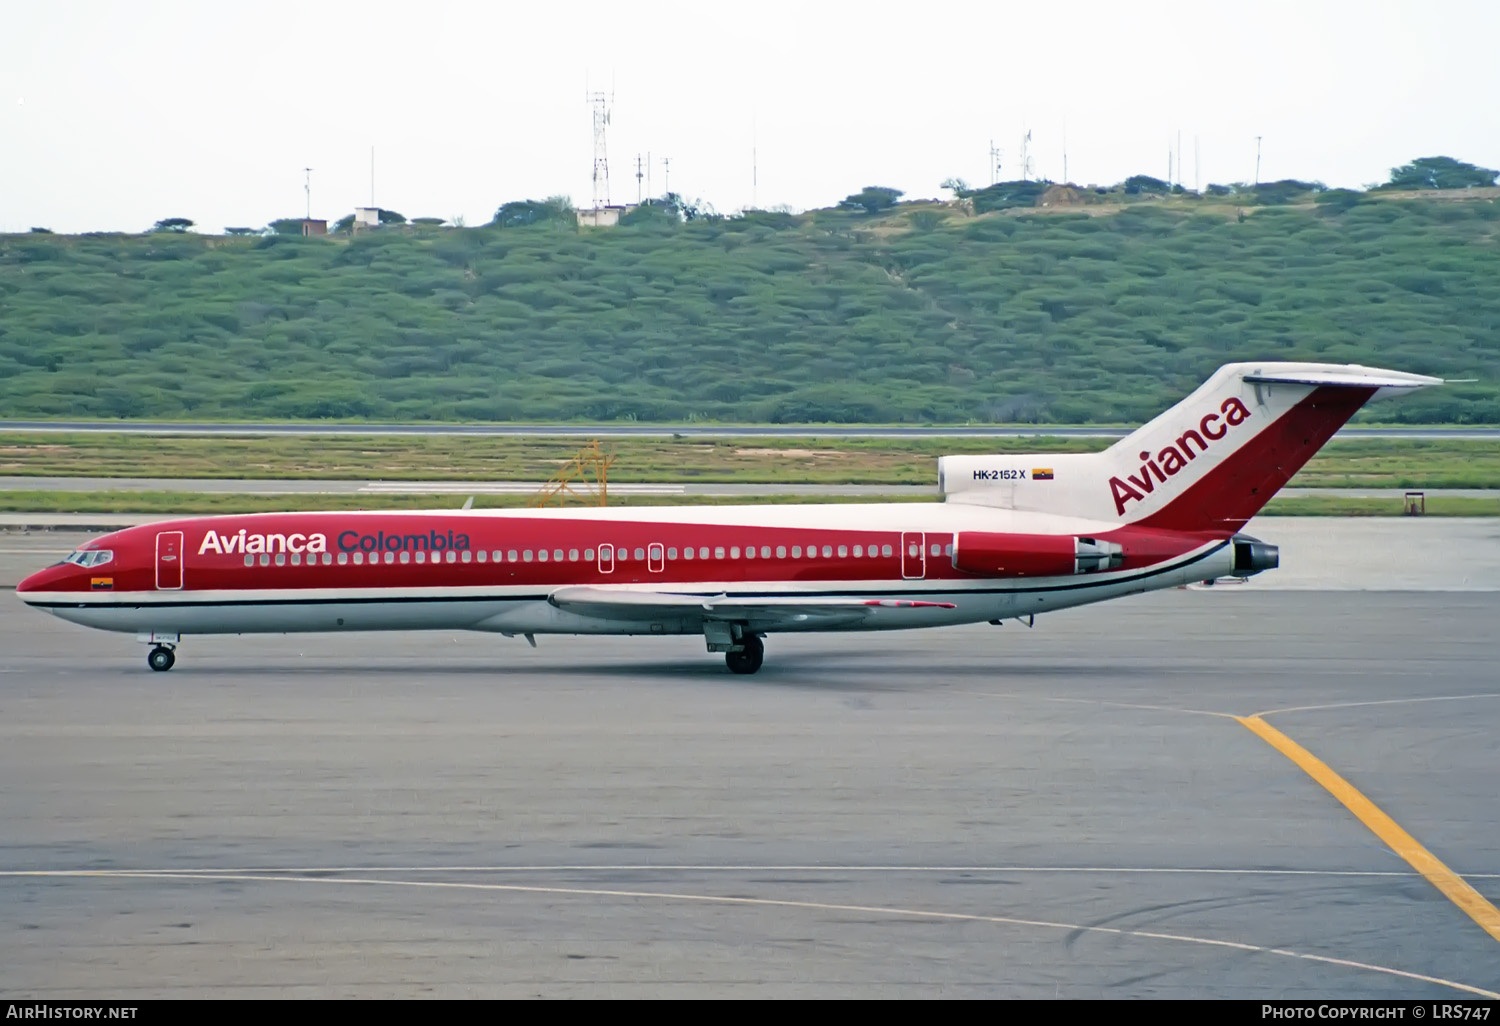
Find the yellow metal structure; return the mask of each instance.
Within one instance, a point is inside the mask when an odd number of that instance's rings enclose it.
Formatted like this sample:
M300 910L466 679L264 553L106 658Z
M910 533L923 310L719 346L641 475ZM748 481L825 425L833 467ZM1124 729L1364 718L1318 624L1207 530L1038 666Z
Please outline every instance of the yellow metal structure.
M596 439L583 448L549 480L527 504L532 507L563 506L570 496L585 506L607 506L607 473L615 458L612 454L605 453Z

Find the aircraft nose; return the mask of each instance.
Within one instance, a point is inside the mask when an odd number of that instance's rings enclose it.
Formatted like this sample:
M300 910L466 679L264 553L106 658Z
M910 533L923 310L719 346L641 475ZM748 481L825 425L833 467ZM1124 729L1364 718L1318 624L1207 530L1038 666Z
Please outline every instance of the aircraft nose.
M15 590L24 600L27 594L59 590L77 568L71 566L55 565L36 572L23 579Z

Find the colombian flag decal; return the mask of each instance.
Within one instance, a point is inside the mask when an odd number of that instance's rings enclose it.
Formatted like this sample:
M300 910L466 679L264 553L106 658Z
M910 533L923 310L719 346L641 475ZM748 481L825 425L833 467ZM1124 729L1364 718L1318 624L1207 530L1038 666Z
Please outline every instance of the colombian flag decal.
M91 588L95 590L109 590L113 588L113 577L96 577L91 579Z
M1054 474L1052 468L1034 468L1032 471L1032 480L1054 480Z

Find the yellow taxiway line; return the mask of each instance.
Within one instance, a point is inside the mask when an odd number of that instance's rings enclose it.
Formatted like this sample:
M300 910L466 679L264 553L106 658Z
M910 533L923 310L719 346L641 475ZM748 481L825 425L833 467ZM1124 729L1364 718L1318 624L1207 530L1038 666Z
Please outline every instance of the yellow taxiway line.
M1370 830L1469 916L1495 940L1500 941L1500 910L1460 876L1454 872L1352 785L1315 756L1258 715L1234 718L1291 760L1344 805Z

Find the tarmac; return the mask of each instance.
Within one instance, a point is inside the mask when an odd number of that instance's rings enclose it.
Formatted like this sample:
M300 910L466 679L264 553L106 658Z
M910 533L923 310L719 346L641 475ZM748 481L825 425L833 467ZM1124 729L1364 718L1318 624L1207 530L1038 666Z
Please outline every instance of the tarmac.
M1500 997L1500 809L1493 744L1500 720L1494 625L1500 621L1500 522L1408 519L1343 521L1265 518L1251 532L1282 545L1283 567L1246 583L1149 594L1014 624L877 635L771 636L761 674L736 678L695 639L538 638L538 644L455 632L185 638L174 671L152 674L132 637L89 631L0 598L0 995L20 999L247 997L928 997L1336 999ZM0 533L0 583L13 581L77 535ZM1396 854L1392 825L1449 875Z

